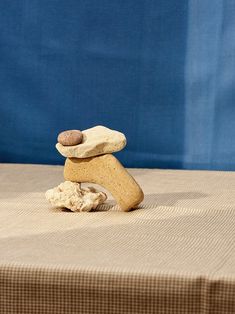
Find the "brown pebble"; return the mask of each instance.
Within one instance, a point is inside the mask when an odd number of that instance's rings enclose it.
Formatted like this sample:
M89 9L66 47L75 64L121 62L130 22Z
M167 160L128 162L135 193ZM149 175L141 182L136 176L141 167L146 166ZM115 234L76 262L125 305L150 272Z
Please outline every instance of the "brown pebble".
M81 143L83 138L83 135L81 131L79 130L66 130L68 131L64 131L59 134L57 139L59 143L65 146L73 146Z

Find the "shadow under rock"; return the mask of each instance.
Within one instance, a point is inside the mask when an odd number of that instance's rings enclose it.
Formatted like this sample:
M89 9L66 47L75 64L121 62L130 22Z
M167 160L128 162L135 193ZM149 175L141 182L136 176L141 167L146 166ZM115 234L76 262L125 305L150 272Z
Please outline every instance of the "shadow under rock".
M147 205L153 205L153 204L157 206L171 206L175 205L178 201L183 200L197 199L204 198L208 196L209 195L204 193L193 191L195 192L178 192L166 193L162 193L156 194L158 193L149 194L145 195L143 202L141 203L139 207Z
M97 208L92 210L92 212L100 212L107 211L111 210L111 209L116 211L120 209L118 205L115 200L107 200L106 202L100 205L99 204Z

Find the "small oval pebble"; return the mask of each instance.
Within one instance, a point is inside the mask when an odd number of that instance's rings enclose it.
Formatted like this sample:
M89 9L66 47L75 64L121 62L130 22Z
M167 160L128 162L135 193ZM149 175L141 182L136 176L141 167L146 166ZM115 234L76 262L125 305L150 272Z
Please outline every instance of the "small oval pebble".
M81 131L79 130L66 130L68 131L64 131L59 134L57 139L59 143L65 146L73 146L81 143L83 138L83 135Z

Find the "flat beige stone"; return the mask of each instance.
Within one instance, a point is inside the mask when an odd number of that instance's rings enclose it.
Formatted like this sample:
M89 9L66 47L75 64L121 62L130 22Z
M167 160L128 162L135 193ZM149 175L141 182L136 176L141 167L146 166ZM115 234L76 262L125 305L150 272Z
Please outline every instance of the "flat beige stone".
M142 190L138 184L117 159L113 155L109 154L105 154L100 156L82 159L78 158L67 158L65 163L64 172L64 176L65 180L76 182L90 182L98 184L102 186L108 190L113 196L123 211L128 211L132 208L135 208L138 204L142 202L144 195Z
M72 146L64 146L59 143L55 144L57 149L63 157L74 158L84 158L91 157L103 154L113 153L121 150L125 147L126 143L126 138L124 134L120 132L113 130L103 126L97 126L92 128L82 131L83 136L83 140L81 144L76 145Z

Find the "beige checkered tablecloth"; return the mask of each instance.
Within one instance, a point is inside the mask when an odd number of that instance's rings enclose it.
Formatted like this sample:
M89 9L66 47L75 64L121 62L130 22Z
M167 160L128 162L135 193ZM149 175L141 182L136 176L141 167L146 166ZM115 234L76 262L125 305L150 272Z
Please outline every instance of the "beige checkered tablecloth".
M170 313L174 314L207 313L225 314L235 312L235 172L218 172L136 169L130 170L145 191L145 199L139 209L127 213L121 212L112 200L100 207L99 211L86 213L74 213L64 210L50 208L44 196L45 191L63 181L63 168L59 166L0 164L0 313L40 313L97 313L101 314L110 313Z

